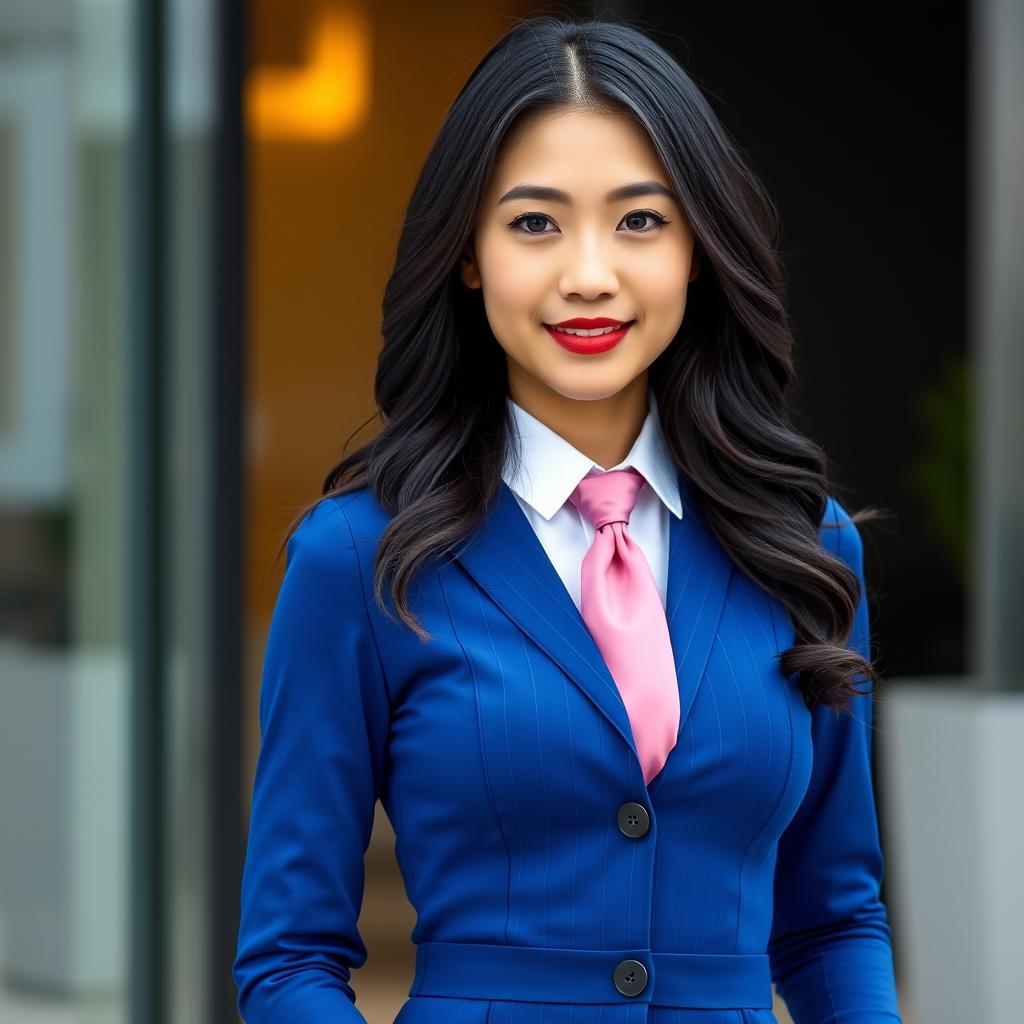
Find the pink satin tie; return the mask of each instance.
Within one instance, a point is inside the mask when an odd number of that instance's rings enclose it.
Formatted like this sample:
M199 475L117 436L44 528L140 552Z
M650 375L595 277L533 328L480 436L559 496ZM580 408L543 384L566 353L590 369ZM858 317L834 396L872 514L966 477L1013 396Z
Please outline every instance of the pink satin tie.
M596 533L581 565L581 614L617 685L627 711L646 784L662 769L677 740L680 711L678 683L665 610L650 566L641 549L626 530L639 490L647 481L632 467L585 476L568 498L593 525Z

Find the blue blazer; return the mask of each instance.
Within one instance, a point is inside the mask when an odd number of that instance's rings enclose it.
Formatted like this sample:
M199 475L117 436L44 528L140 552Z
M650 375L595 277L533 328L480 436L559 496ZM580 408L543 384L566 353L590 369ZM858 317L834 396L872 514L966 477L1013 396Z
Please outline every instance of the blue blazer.
M870 768L872 697L858 697L853 716L806 708L794 678L783 677L777 656L795 641L786 609L735 567L711 533L679 474L684 515L671 521L667 611L681 697L680 737L661 772L645 786L624 704L585 624L508 486L460 554L414 579L410 603L433 639L424 645L408 627L381 614L373 595L374 554L389 517L366 488L320 502L292 536L266 648L260 703L262 743L255 774L234 974L240 1011L248 1024L355 1024L362 1021L349 976L368 956L357 927L364 886L364 860L378 797L394 827L396 856L416 918L416 973L395 1024L772 1024L772 981L798 1024L898 1024L890 930L879 892L883 870ZM823 543L857 572L863 588L851 644L867 655L869 634L860 534L841 505L830 497L820 533Z

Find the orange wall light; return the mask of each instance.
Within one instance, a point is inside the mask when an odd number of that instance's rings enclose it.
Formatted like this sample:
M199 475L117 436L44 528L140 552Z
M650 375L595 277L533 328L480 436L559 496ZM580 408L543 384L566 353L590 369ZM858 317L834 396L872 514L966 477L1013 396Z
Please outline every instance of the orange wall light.
M246 116L250 135L259 140L335 141L354 132L367 115L369 109L371 64L371 25L364 13L357 10L322 10L317 15L310 30L307 61L299 68L255 67L249 72L246 83Z

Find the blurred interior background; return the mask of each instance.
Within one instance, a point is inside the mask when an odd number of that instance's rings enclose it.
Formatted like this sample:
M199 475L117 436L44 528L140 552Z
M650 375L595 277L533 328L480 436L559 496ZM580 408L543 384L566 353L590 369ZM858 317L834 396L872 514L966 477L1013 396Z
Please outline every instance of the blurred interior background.
M381 299L409 191L446 108L472 67L510 20L551 8L522 3L307 0L0 0L0 1020L5 1024L199 1024L237 1020L232 976L249 793L258 745L257 701L263 645L283 563L274 560L287 525L371 414ZM1019 1021L1024 955L1023 656L1015 631L1024 607L1024 361L1022 292L1024 13L1018 0L980 0L849 8L725 1L668 5L638 2L562 5L563 12L636 18L676 55L705 91L779 204L801 383L796 406L801 427L826 448L848 506L885 506L895 517L864 532L876 652L888 682L877 708L876 775L901 1004L909 1024ZM352 981L370 1024L393 1020L413 977L412 917L393 858L393 834L379 804L360 928L371 955Z

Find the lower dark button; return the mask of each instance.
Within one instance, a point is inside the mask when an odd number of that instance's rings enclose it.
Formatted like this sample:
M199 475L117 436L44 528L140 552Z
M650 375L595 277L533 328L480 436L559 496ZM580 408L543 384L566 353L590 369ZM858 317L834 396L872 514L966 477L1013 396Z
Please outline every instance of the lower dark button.
M625 802L619 807L617 817L618 826L621 832L628 837L635 838L640 838L648 832L650 825L650 820L648 812L644 805L637 802Z
M643 963L636 960L628 959L619 963L614 971L613 978L616 988L622 995L633 996L639 994L647 987L648 973Z

